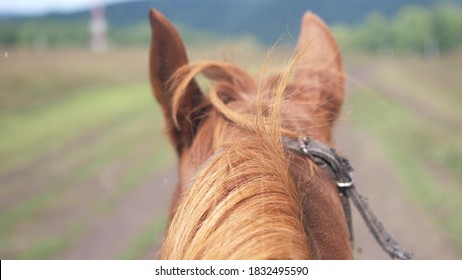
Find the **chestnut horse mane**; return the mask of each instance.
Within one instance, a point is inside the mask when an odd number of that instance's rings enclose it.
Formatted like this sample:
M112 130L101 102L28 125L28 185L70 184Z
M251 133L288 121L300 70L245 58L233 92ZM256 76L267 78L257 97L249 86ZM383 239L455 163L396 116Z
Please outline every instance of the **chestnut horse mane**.
M294 122L294 120L284 120L284 103L289 102L286 89L297 86L290 82L297 59L296 54L282 74L272 76L263 83L263 77L257 82L247 73L233 64L222 62L206 62L187 64L177 70L170 80L170 89L173 93L172 104L174 121L179 129L175 117L180 109L182 100L191 81L199 74L205 76L212 84L208 94L207 103L199 105L200 109L207 108L195 139L192 158L203 163L183 194L168 229L160 255L161 259L305 259L310 258L308 239L305 231L301 196L292 176L290 165L290 155L282 146L280 139L282 135L300 135L300 127L283 125L284 121ZM309 163L310 168L304 171L309 175L314 173L315 168Z

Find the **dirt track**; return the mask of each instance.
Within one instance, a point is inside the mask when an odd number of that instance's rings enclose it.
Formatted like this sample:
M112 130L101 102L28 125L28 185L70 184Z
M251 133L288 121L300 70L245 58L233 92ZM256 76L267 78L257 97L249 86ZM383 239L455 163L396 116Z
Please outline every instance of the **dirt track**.
M166 212L174 186L176 185L176 168L171 168L155 174L132 192L122 201L115 208L104 220L94 221L83 235L74 241L71 247L60 255L59 258L68 259L110 259L122 257L121 253L129 247L138 234ZM160 240L153 237L152 243L152 247L147 249L143 258L154 258L156 253L155 249Z
M436 222L432 220L417 206L413 204L405 192L396 170L375 144L371 137L364 132L356 129L346 121L342 121L337 128L337 148L349 158L355 169L354 177L359 192L367 197L369 203L389 232L408 249L414 253L414 259L461 259L461 254L456 249L455 244L436 226ZM354 225L356 245L359 250L355 256L359 259L388 259L387 255L382 251L369 232L358 213L354 210Z

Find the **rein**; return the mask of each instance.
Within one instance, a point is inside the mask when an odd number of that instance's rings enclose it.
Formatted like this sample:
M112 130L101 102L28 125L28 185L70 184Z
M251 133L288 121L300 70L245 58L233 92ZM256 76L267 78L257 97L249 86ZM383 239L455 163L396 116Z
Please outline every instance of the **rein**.
M350 198L361 215L369 230L382 248L393 259L400 259L407 260L412 258L413 254L407 251L389 234L373 212L363 196L358 193L355 187L352 175L353 169L347 159L341 156L332 148L318 141L308 138L290 138L282 136L282 143L285 148L303 155L307 157L328 174L331 179L336 183L342 201L350 236L350 240L352 247L354 243L351 212L350 202Z

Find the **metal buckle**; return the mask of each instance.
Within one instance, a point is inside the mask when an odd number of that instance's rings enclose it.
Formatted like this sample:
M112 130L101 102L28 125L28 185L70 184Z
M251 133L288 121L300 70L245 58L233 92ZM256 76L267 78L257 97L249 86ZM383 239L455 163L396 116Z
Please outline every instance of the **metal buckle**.
M346 158L339 156L335 150L322 143L315 140L308 138L304 137L298 139L299 147L299 151L303 154L307 156L311 159L321 168L328 173L331 178L336 184L340 188L349 188L354 185L354 181L352 175L353 170L349 162Z
M354 184L353 179L352 181L346 182L341 182L337 181L336 183L339 188L349 188L353 186ZM351 177L351 172L350 175Z

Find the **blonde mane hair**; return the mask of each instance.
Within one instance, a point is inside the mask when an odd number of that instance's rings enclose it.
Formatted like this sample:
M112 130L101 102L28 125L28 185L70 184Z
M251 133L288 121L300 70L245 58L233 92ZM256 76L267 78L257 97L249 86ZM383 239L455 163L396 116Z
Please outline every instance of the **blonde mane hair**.
M304 231L302 204L299 193L290 173L288 156L282 146L280 139L282 133L281 116L285 90L289 80L295 60L294 58L283 75L278 76L276 83L264 85L258 84L246 73L232 64L215 62L209 62L186 65L179 69L172 78L173 102L173 112L177 112L190 81L199 73L216 82L209 91L208 98L213 108L208 114L206 122L201 127L195 140L196 145L204 145L204 149L191 149L196 152L192 157L205 162L198 172L181 199L175 215L169 227L160 256L164 259L308 259L310 255L307 236ZM213 136L204 126L213 125ZM295 132L285 131L285 134L295 134ZM213 154L203 152L214 150Z

